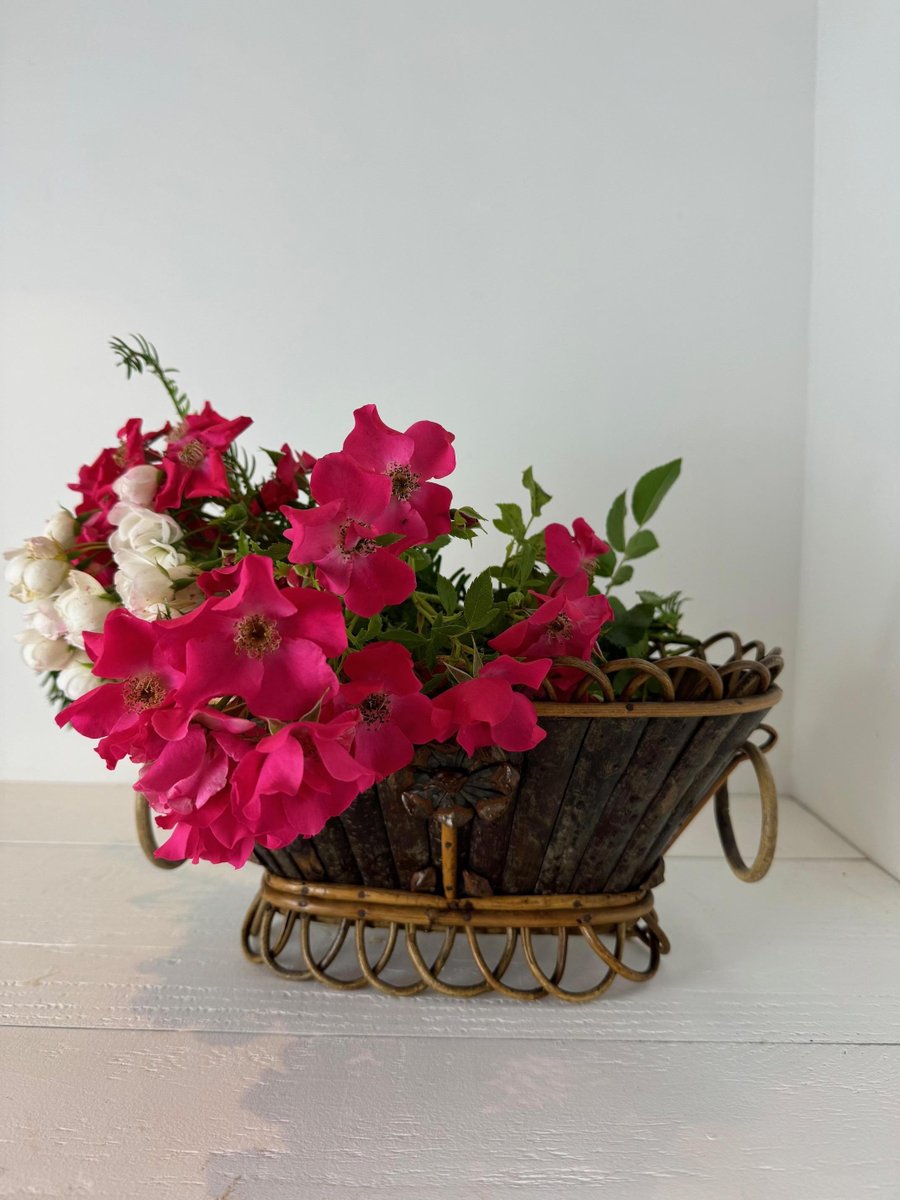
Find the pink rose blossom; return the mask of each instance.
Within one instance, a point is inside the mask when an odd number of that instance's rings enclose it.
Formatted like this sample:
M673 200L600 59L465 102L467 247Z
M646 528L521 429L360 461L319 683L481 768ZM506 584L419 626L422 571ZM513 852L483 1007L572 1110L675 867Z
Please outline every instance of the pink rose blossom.
M143 767L134 789L144 795L151 807L163 814L172 812L184 815L203 805L226 785L234 765L249 751L261 731L253 721L226 716L213 708L196 713L180 738L167 742L153 762Z
M170 432L168 444L160 466L164 474L163 482L154 499L154 506L158 511L179 508L184 498L228 497L230 493L222 456L231 444L252 422L250 418L243 417L227 420L215 412L208 400L199 414L189 414L179 426Z
M546 559L548 566L556 573L560 580L579 579L584 575L584 592L587 588L588 576L593 577L596 559L609 551L609 546L599 538L583 518L576 518L573 524L573 533L569 533L565 526L557 523L547 526L545 533Z
M235 695L243 699L255 715L293 722L337 689L337 678L325 660L346 650L346 629L339 599L311 588L280 587L275 583L272 559L262 555L248 555L233 567L218 570L200 578L201 587L228 591L225 596L212 596L187 615L167 623L172 637L184 645L186 678L181 695L181 703L193 708L216 697Z
M327 820L343 812L359 793L372 785L375 774L354 758L351 752L356 726L356 715L348 712L327 723L301 722L286 725L273 735L262 739L242 760L234 773L233 786L236 813L261 844L271 849L283 847L299 836L310 837L321 831Z
M520 685L536 690L543 681L552 662L548 658L522 663L503 655L483 666L476 678L459 684L436 697L433 703L438 740L445 740L454 734L459 745L471 756L479 747L496 746L509 751L525 751L537 745L547 735L539 726L532 702L522 694L513 691L513 686Z
M491 639L489 644L501 653L528 658L571 656L583 659L589 659L601 629L614 616L609 602L604 595L573 595L562 589L557 595L547 597L536 595L540 606L527 617Z
M362 470L345 454L331 454L319 460L312 473L311 490L320 507L303 510L286 507L282 509L291 526L284 534L292 544L290 562L315 564L317 581L330 591L343 596L351 612L369 618L388 606L402 603L415 590L416 578L411 567L397 557L396 547L381 547L373 540L376 533L374 526L390 502L391 484L387 477Z
M259 490L259 510L276 511L282 506L289 503L297 498L300 490L298 481L306 477L316 464L316 458L304 451L297 456L288 445L284 444L281 448L281 456L277 463L273 477L262 484Z
M85 633L84 642L96 676L110 681L89 691L57 715L57 725L71 724L83 736L100 739L97 750L110 770L127 755L137 762L147 762L161 751L167 739L182 737L191 713L184 708L178 690L184 680L183 654L167 635L166 623L142 621L123 609L114 609L106 618L102 633Z
M448 533L451 527L450 508L452 493L445 487L429 482L432 478L443 478L455 469L454 436L436 423L428 421L416 422L403 433L393 430L382 421L375 405L367 405L355 411L355 427L345 440L343 450L367 471L387 478L391 486L389 503L377 522L377 533L402 533L403 539L395 548L402 550L432 541L437 536Z
M236 868L243 866L253 852L255 837L254 832L243 824L233 805L230 787L225 787L201 806L182 814L172 812L156 816L156 824L161 828L173 830L172 834L156 852L158 858L173 861L188 859L195 863L202 860L217 864L227 862Z
M351 708L358 711L359 717L353 754L358 761L370 769L381 779L407 765L413 757L414 745L429 742L434 736L432 700L421 694L422 682L416 677L410 652L397 642L371 643L360 651L347 657L342 670L350 681L342 684L331 704L336 713Z

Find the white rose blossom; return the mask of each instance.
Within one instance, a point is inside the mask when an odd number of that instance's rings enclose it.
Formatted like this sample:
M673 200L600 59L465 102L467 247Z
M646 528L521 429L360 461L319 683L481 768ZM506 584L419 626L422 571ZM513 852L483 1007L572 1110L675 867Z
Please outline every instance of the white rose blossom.
M194 584L175 588L176 582L193 578L197 571L177 548L183 535L180 527L171 517L140 506L120 503L110 511L110 521L117 526L108 541L117 567L115 585L125 607L136 616L146 620L152 620L170 611L182 613L192 610L203 599L202 594Z
M61 509L50 518L46 525L44 532L45 537L51 539L62 549L68 549L74 544L76 533L74 516L67 510Z
M22 647L22 654L26 663L31 669L41 672L60 670L68 665L74 656L74 649L64 639L50 639L43 637L35 628L27 628L15 636Z
M29 539L21 549L7 552L4 556L7 560L5 577L10 586L10 596L25 604L48 598L59 590L69 573L69 565L63 547L53 538L43 536Z
M71 570L67 582L69 586L55 598L54 605L57 613L64 625L68 643L84 650L83 632L101 632L106 616L117 603L108 596L103 586L92 576L83 571Z
M145 506L149 504L158 489L161 473L155 466L146 464L133 467L123 473L112 485L113 489L120 500L130 505Z
M56 680L56 685L69 700L75 700L105 682L92 674L90 663L76 660L71 662L61 670Z

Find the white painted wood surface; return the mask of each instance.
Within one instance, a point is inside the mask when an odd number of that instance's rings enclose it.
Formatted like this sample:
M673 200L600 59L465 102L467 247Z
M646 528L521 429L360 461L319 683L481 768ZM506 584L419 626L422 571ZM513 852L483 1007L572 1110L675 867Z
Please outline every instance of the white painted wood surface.
M779 859L767 880L750 888L735 881L720 857L710 812L703 813L672 854L657 902L674 950L650 985L619 984L593 1006L519 1005L496 996L463 1003L432 995L402 1002L368 991L346 995L284 982L241 958L236 930L256 885L256 869L189 867L168 874L147 866L134 844L128 789L6 783L0 791L0 1062L0 1196L341 1200L594 1197L602 1187L617 1200L788 1200L900 1196L900 886L795 803L783 802ZM736 827L749 850L758 819L755 800L736 798Z

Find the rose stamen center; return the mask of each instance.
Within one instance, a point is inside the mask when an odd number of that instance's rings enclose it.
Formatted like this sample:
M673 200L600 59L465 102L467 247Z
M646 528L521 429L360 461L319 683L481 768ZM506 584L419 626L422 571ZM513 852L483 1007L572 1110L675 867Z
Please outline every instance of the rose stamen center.
M132 712L141 712L147 709L158 707L163 701L167 693L167 687L161 677L156 672L148 672L143 674L132 676L125 681L123 692L123 697L126 708Z
M574 631L573 623L569 617L564 614L560 614L547 626L547 635L553 640L558 640L563 641L569 639L572 635Z
M346 560L358 556L366 556L372 554L377 548L375 541L370 538L358 538L352 546L346 545L348 537L354 525L349 523L339 529L338 544L339 553ZM355 524L356 529L360 528L359 524Z
M235 621L233 638L236 653L242 653L252 658L260 659L277 650L281 643L282 639L275 622L260 614L250 614Z
M374 692L363 699L359 706L360 718L364 724L372 728L378 728L388 721L391 711L391 697L385 692Z
M205 450L201 442L197 439L192 439L181 448L178 453L178 458L181 463L190 468L194 468L200 465L205 457Z
M420 476L416 473L406 464L393 463L388 465L387 472L392 484L392 498L401 501L408 501L419 488Z

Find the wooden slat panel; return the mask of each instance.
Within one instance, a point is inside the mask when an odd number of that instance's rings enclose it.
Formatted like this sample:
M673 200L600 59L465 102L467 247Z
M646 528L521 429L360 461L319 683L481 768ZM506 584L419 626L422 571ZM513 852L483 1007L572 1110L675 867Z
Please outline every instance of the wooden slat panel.
M402 801L402 793L412 784L413 772L407 769L380 782L377 786L377 793L400 887L409 888L412 874L430 865L431 860L430 845L426 820L410 815Z
M396 887L398 880L377 794L371 789L360 794L339 818L345 832L360 874L364 883L374 887Z
M733 718L711 717L701 721L692 737L639 822L607 882L608 891L625 890L645 877L652 860L650 856L660 834L683 797L704 775L729 734Z
M524 760L523 778L516 798L510 842L501 882L501 891L507 894L519 894L533 891L561 802L590 724L588 720L557 719L545 720L542 724L548 735Z
M731 719L729 731L722 743L692 787L685 793L659 833L648 857L651 861L663 853L679 830L683 826L714 784L721 773L727 768L733 757L747 739L765 718L767 713L763 711Z
M629 763L644 731L647 721L640 719L623 719L591 722L569 781L543 861L535 890L544 894L569 893L577 869L611 794Z
M321 832L313 838L313 844L325 871L325 878L329 881L337 883L352 883L361 882L361 876L348 841L347 836L338 818L332 818L326 824Z
M697 726L697 718L675 718L665 721L649 722L625 773L613 791L575 875L572 889L582 892L604 892L606 880L648 804L660 787L668 772Z

